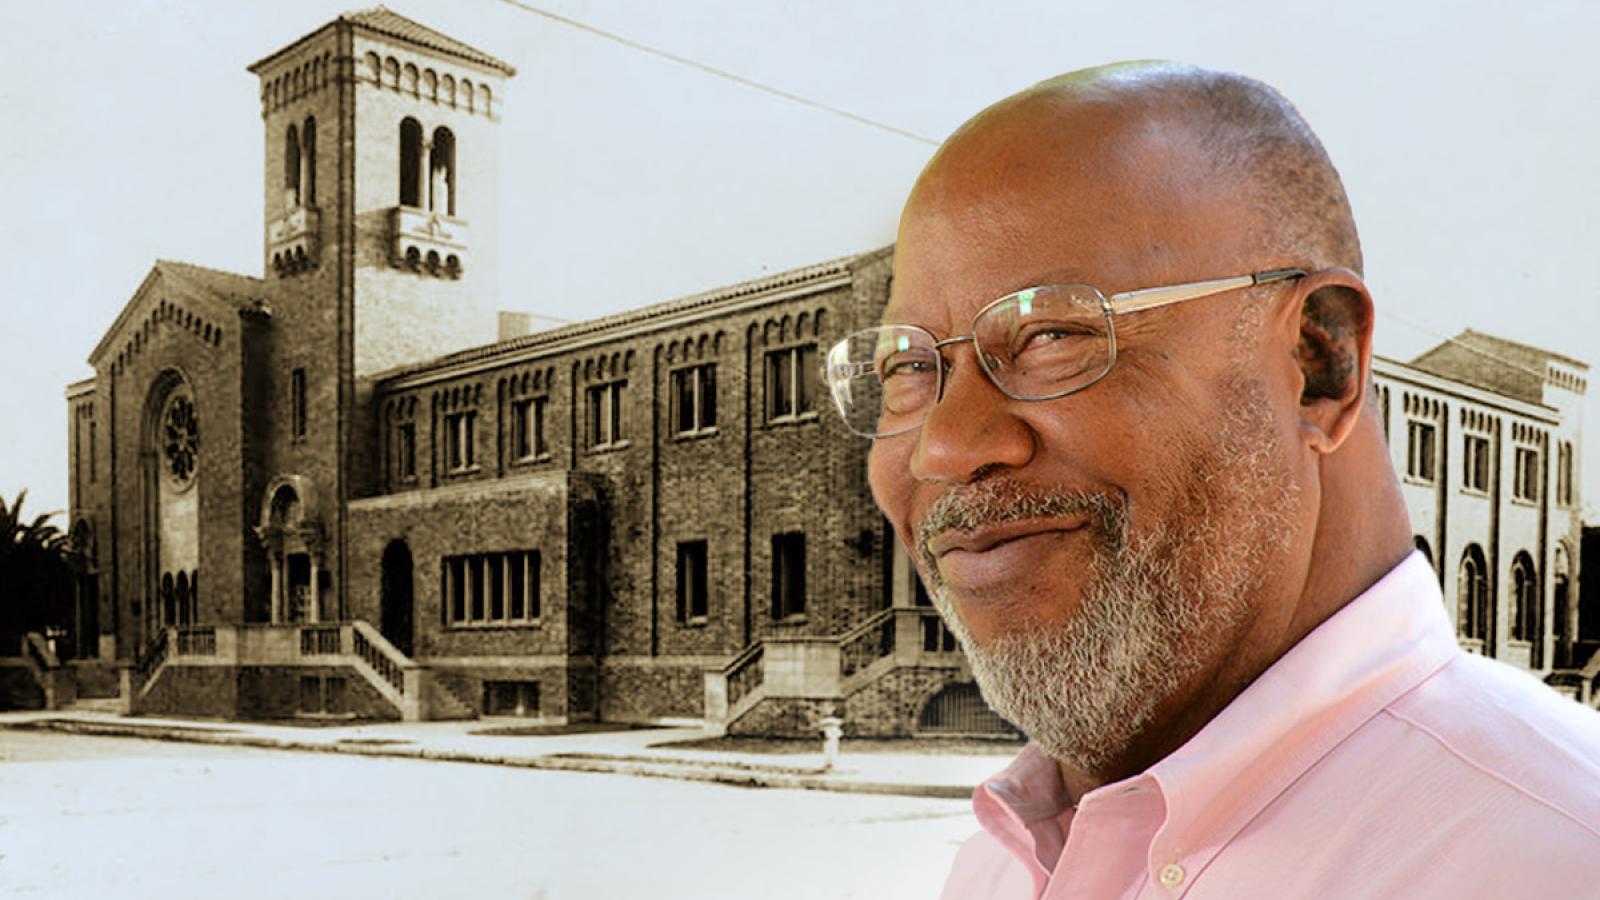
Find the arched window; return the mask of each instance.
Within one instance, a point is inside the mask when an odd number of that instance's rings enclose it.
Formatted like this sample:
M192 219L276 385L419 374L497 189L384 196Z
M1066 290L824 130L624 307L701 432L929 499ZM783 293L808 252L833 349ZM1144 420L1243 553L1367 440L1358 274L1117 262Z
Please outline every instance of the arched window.
M169 572L162 575L160 583L160 624L164 626L175 624L176 620L174 586L173 575Z
M1487 639L1488 608L1488 570L1483 552L1475 543L1467 547L1462 557L1458 578L1458 634L1465 639L1483 641Z
M316 124L314 118L308 116L303 123L301 135L301 172L300 183L303 206L314 207L316 202Z
M1555 548L1552 576L1554 614L1553 629L1556 643L1557 665L1564 667L1573 665L1572 644L1576 636L1576 626L1571 587L1571 570L1570 555L1564 543L1558 543Z
M298 130L295 125L290 125L286 134L284 157L284 200L286 208L293 209L300 205L301 169L301 147Z
M189 579L186 571L180 571L177 575L174 588L174 599L178 624L186 625L192 622L190 606L190 600Z
M440 127L434 132L429 161L429 209L452 216L456 214L456 154L453 134L448 128Z
M1421 552L1431 568L1437 569L1434 563L1434 558L1428 540L1417 534L1414 538L1414 544L1417 550Z
M1514 559L1512 566L1512 591L1510 617L1511 639L1523 641L1534 641L1538 630L1538 611L1539 603L1536 571L1531 556L1525 551L1519 551Z
M422 136L422 126L414 119L408 117L401 121L399 137L399 201L401 205L419 207L423 205L421 192Z

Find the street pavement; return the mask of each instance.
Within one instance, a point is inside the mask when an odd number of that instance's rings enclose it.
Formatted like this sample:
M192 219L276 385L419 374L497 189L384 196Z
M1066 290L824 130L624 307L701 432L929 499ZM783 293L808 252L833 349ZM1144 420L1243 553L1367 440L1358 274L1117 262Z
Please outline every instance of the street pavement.
M970 797L973 787L1005 766L1008 756L994 752L920 752L908 741L906 752L855 752L846 738L833 767L825 766L820 737L811 752L780 754L738 752L671 746L711 736L698 727L630 728L547 734L518 733L515 720L487 720L306 726L120 716L107 712L69 710L0 713L0 728L40 729L60 732L251 747L477 763L563 771L600 772L759 787L962 799Z
M0 728L0 898L163 900L174 898L445 898L559 900L760 898L766 900L934 898L959 844L975 829L966 800L778 788L758 790L677 778L645 778L328 752L299 752L217 743L92 736L42 728ZM217 730L195 723L174 723L211 735Z

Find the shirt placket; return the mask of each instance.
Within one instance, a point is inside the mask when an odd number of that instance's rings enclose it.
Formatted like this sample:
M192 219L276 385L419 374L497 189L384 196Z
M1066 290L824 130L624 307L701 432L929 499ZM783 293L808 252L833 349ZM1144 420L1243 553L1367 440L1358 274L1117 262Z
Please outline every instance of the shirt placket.
M1146 778L1139 781L1105 787L1084 796L1073 815L1063 851L1041 899L1048 900L1127 900L1140 897L1153 876L1146 868L1152 843L1165 818L1165 804L1155 780Z

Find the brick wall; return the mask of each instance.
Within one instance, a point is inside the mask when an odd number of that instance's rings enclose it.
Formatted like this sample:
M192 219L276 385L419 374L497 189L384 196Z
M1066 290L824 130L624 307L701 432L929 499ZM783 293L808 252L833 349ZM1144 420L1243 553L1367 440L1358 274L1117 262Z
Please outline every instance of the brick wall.
M158 671L157 678L136 708L139 713L150 715L178 715L217 718L233 718L239 714L239 687L238 670L230 666L203 666L167 665Z
M236 670L237 717L258 720L289 719L308 714L301 704L302 678L312 678L323 682L331 678L344 679L343 702L340 709L315 711L308 713L333 718L348 717L361 720L399 720L399 711L359 674L350 668L338 667L294 667L246 666Z
M43 690L29 668L22 664L14 664L0 663L0 710L35 710L44 709L45 697Z
M164 276L157 270L131 302L120 332L110 335L112 345L97 363L97 380L107 409L106 470L89 505L108 509L99 539L103 593L117 610L100 618L118 629L118 657L128 658L143 641L144 630L156 612L151 606L156 577L154 521L143 514L153 499L159 456L145 456L145 445L170 386L182 383L192 392L201 436L195 475L198 507L199 621L235 622L243 616L248 567L244 509L251 502L242 425L236 414L244 402L243 336L238 313L212 298L199 296L181 279ZM215 339L205 339L201 323L221 332Z

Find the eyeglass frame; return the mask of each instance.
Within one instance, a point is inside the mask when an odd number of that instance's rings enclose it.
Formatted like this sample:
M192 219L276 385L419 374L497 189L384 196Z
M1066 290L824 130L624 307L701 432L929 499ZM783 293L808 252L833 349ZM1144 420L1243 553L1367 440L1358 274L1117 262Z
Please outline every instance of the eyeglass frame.
M1108 375L1117 360L1117 343L1113 316L1152 309L1219 294L1234 290L1308 277L1308 270L1290 267L1237 276L1125 291L1108 296L1092 285L1078 283L1041 285L1019 289L991 301L974 314L970 333L940 339L923 326L905 324L881 325L867 331L888 327L914 328L935 339L930 347L939 358L934 397L923 416L914 424L893 432L865 434L852 427L829 373L831 367L824 362L822 376L836 407L850 432L869 439L897 436L919 428L943 396L945 369L942 348L970 340L976 349L976 324L990 310L1027 292L1066 286L1090 288L1101 301L1101 313L1107 317L1108 359L1103 370L1091 380L1064 390L1036 397L1018 396L1000 384L981 351L974 353L987 380L1006 397L1023 402L1059 399L1090 387ZM856 332L833 345L823 359L831 357L834 349L845 344Z

